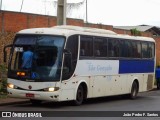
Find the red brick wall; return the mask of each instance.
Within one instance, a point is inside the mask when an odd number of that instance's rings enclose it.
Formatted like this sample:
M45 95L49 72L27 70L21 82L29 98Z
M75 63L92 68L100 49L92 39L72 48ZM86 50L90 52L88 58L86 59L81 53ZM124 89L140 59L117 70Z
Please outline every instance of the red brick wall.
M157 65L160 65L160 37L153 37L154 40L155 38L156 44L156 61Z
M16 32L22 29L27 28L27 16L25 14L13 13L8 12L6 15L5 12L3 16L4 22L4 30L6 31L10 31L15 32L16 30Z
M0 28L3 28L2 27L2 14L4 13L0 12ZM1 29L0 30L1 32Z
M55 26L57 22L56 21L56 17L52 16L48 16L32 14L20 13L16 12L2 11L0 14L0 29L1 27L0 31L3 32L17 32L23 29L29 28L44 27L48 27ZM2 20L4 21L2 24Z
M96 28L109 30L113 30L113 26L112 25L108 25L98 24L88 23L84 23L84 26L89 27Z
M141 36L150 37L152 37L153 36L151 32L141 32Z
M39 15L35 14L31 14L15 12L5 11L1 11L0 16L0 31L3 32L17 32L23 29L30 28L48 27L51 27L57 25L57 21L56 17L52 16ZM67 18L67 25L84 26L92 27L96 28L100 28L109 30L113 30L113 26L109 25L98 24L94 24L88 23L89 24L84 23L84 21L79 19L75 19ZM2 19L4 22L4 24L2 24Z
M119 34L124 34L131 35L131 32L127 30L117 29L114 28L113 31Z
M84 21L83 20L75 19L67 19L67 25L71 25L80 26L84 26Z

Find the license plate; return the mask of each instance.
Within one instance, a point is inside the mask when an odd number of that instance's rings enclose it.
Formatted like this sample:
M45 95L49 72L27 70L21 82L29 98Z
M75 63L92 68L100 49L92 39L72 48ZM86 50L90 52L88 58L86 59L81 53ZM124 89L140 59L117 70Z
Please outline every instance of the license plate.
M26 97L30 98L34 98L34 94L28 93L26 93Z

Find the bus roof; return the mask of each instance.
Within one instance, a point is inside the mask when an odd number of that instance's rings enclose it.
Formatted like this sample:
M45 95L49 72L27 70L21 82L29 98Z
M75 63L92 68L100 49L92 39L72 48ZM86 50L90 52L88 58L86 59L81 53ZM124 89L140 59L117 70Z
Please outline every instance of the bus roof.
M56 26L48 28L37 28L25 29L18 32L17 34L46 34L57 35L68 36L76 34L89 35L105 37L109 37L118 38L129 39L140 40L149 41L153 41L154 43L154 39L149 37L133 36L118 34L110 30L101 29L95 28L83 27L67 25L62 25L60 26Z

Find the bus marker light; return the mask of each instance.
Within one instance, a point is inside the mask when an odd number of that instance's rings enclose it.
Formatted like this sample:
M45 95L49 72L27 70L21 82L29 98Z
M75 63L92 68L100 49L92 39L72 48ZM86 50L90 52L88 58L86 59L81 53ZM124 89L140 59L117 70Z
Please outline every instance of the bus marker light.
M21 75L20 74L20 72L17 72L17 76Z
M17 76L25 76L27 74L24 72L17 72Z

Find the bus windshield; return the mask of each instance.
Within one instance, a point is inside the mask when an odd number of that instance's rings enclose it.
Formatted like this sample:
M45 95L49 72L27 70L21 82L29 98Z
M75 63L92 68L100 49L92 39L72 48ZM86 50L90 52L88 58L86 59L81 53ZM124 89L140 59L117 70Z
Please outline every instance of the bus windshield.
M62 63L62 53L65 40L65 38L61 36L41 35L20 35L18 36L17 36L13 45L13 46L9 68L8 75L8 77L13 78L20 80L43 81L56 81L60 80L60 76Z

